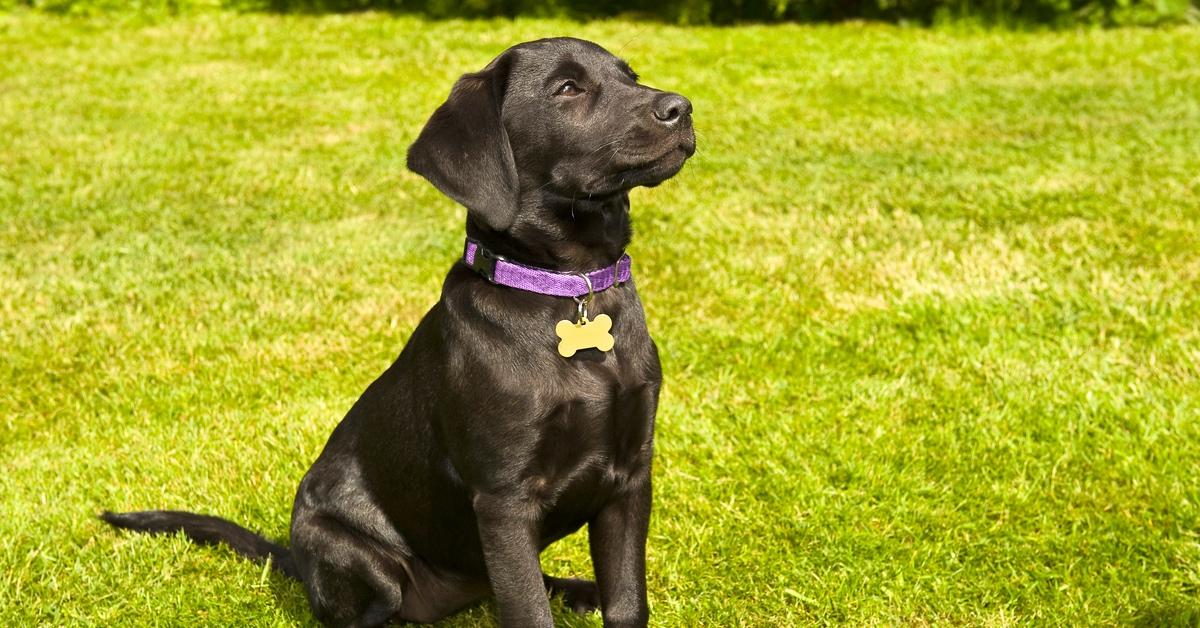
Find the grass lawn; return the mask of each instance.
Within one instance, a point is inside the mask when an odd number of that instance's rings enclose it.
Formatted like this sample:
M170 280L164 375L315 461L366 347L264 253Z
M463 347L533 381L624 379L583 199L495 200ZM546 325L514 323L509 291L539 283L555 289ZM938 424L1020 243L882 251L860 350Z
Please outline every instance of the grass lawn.
M973 34L876 26L679 28L644 23L535 21L435 22L385 15L293 17L211 14L155 23L91 22L0 14L0 593L0 624L312 625L301 587L219 548L116 533L92 518L100 509L178 508L222 514L278 538L285 537L295 485L353 400L399 351L461 249L463 211L404 168L404 151L458 74L479 68L510 43L557 33L592 38L628 59L650 85L681 91L695 102L700 151L676 181L634 194L636 275L667 373L659 421L648 583L655 626L854 624L1196 623L1200 621L1200 69L1200 29ZM550 573L590 575L584 535L575 535L543 554ZM444 623L462 627L495 621L487 603ZM599 616L576 617L555 608L563 626L600 626Z

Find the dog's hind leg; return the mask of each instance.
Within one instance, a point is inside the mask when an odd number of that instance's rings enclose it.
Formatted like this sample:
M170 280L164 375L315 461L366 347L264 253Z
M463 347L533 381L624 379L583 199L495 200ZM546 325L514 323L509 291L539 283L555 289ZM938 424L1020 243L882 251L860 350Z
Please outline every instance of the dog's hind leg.
M384 626L403 606L405 589L410 579L403 548L390 548L375 542L369 537L330 516L313 513L293 522L292 541L297 563L313 612L323 624L331 626Z
M489 595L491 591L489 582L482 578L469 578L443 572L430 568L419 559L412 561L412 579L410 585L406 590L402 607L395 617L400 620L421 623L432 623L454 614L469 605Z
M303 515L293 523L292 542L312 610L323 624L333 626L382 626L397 620L424 623L435 622L488 595L491 589L486 580L460 577L432 569L403 545L383 544L327 515Z
M543 574L543 580L550 596L561 595L564 606L576 613L585 614L600 608L600 599L598 587L594 581L578 579L555 577Z

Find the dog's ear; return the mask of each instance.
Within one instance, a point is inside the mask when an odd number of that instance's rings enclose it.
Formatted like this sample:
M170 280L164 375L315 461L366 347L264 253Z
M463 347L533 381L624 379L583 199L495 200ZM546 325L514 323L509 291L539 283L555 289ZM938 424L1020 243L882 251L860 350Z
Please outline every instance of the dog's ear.
M409 169L427 179L438 189L467 208L472 215L493 230L504 231L511 225L516 213L518 201L518 180L512 149L501 119L501 111L513 54L507 51L479 72L463 75L455 84L447 100L434 113L408 151L407 164Z

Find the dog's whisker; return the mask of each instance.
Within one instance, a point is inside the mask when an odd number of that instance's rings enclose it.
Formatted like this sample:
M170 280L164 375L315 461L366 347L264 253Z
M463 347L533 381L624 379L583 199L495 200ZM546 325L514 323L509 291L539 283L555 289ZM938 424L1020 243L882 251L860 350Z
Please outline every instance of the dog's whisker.
M630 130L626 130L613 140L605 143L588 153L588 157L610 146L623 140Z
M608 160L606 161L605 166L610 165L615 159L617 155L623 147L619 144L613 151Z

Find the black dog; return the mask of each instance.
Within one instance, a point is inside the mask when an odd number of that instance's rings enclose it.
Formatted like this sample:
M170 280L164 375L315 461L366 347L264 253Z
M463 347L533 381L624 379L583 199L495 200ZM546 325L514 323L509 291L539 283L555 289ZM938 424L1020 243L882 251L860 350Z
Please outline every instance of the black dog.
M564 38L523 43L507 50L480 72L464 75L409 149L408 166L468 209L465 231L478 247L471 263L457 262L446 277L440 301L426 315L393 365L371 384L336 429L296 492L288 550L221 518L169 511L101 515L114 526L149 532L181 531L198 542L221 543L303 581L314 614L329 625L378 625L394 620L434 622L491 593L497 600L504 627L553 626L547 592L560 593L573 610L602 609L605 626L644 626L649 618L645 585L645 546L650 512L653 427L662 374L656 348L647 332L642 305L631 281L597 292L587 307L611 317L615 346L607 352L590 347L565 358L557 352L556 322L576 319L583 307L572 299L498 285L495 267L499 259L569 275L617 264L631 237L628 190L656 185L677 173L696 148L688 99L640 85L628 65L592 42ZM540 570L539 551L587 523L596 582L549 577Z

